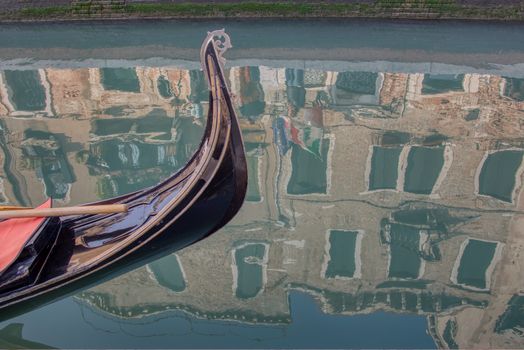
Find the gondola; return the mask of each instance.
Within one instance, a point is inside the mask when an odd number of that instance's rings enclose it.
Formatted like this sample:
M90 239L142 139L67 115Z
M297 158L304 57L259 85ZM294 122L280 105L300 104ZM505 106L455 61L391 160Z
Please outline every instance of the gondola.
M24 220L32 222L31 233L16 250L16 257L4 257L3 266L1 252L7 248L0 245L0 319L5 319L71 294L80 289L106 280L203 239L223 226L237 213L243 202L247 187L247 168L241 133L224 74L222 54L231 46L228 35L222 30L209 33L201 48L201 63L210 88L208 119L200 146L188 163L179 171L155 186L119 197L86 205L85 206L123 204L128 208L125 212L25 219L10 219L6 221L18 224L15 220ZM51 202L45 202L42 207L49 207ZM12 236L19 233L11 229Z

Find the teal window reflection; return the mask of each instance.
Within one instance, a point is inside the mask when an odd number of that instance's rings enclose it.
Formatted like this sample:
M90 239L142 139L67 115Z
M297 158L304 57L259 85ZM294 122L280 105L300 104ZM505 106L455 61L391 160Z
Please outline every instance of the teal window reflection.
M248 185L246 197L246 201L255 202L259 202L263 199L260 191L259 176L259 164L260 158L256 150L253 152L248 152L246 155L247 164L248 168L248 174L251 174L248 178Z
M266 105L264 99L264 91L262 86L260 83L260 71L258 67L242 67L238 69L240 89L240 105L239 110L242 116L252 121L258 120L264 112Z
M327 264L324 275L327 278L347 278L360 277L360 238L359 235L363 234L358 231L330 230L328 233L328 245L329 247L327 259Z
M487 272L495 256L498 244L497 242L493 242L473 239L468 239L465 243L456 273L456 283L472 287L483 290L489 289Z
M181 265L177 255L172 254L148 264L148 268L153 275L156 281L162 286L171 290L175 292L183 292L186 288L186 282L184 272Z
M419 194L431 194L444 164L444 146L434 147L412 146L409 152L408 159L408 163L405 174L404 185L404 191Z
M419 253L420 248L421 236L419 229L411 226L399 224L391 224L390 231L390 255L388 275L389 278L411 279L415 279L419 278L421 268L423 263Z
M289 104L296 108L301 108L305 106L305 99L306 91L304 87L304 70L300 69L291 69L287 68L285 71L286 83L286 90L287 100Z
M19 111L38 111L45 110L46 106L46 96L44 87L42 84L38 70L4 70L5 83L8 91L9 99L15 109Z
M399 158L403 147L391 147L373 146L373 152L371 162L371 166L369 178L369 190L392 189L396 189L397 186Z
M125 134L130 132L135 120L130 118L111 118L109 119L97 119L92 122L92 134L100 136L105 136L119 134Z
M154 139L160 139L167 140L171 139L171 128L173 124L173 118L166 115L166 112L160 109L161 110L155 110L144 118L135 119L136 123L136 132L141 134L146 133L161 133L161 137L157 137Z
M76 179L73 169L64 150L68 145L67 139L64 134L56 134L38 130L26 129L24 133L26 141L22 147L24 158L27 159L35 171L38 178L42 179L45 186L45 192L47 197L55 199L63 199L67 198L72 184Z
M524 295L513 295L509 302L508 301L508 306L504 313L500 316L495 325L495 332L500 333L511 330L516 334L523 334L524 328Z
M137 93L140 92L140 85L136 71L134 68L100 68L101 81L103 86L105 90L113 90L125 92L133 92Z
M520 78L510 78L504 77L506 83L505 85L503 95L509 97L516 101L524 101L524 79Z
M268 245L264 243L243 243L245 244L240 244L233 250L233 265L234 287L235 296L241 299L247 299L255 297L263 290L265 283L266 276L265 275L266 271L265 270L267 262Z
M426 313L433 313L437 311L450 311L458 307L471 306L479 308L486 306L486 302L466 297L460 297L448 294L428 291L404 290L403 291L387 290L382 291L376 290L372 292L364 291L360 291L354 294L337 291L322 290L322 298L333 313L338 314L349 312L361 312L364 310L375 310L388 307L394 310L405 311L417 313L421 312Z
M169 80L164 76L160 76L157 81L157 87L160 95L164 98L169 98L173 96L173 92L172 92Z
M287 193L295 195L312 194L316 193L321 194L327 194L328 155L330 139L321 139L320 157L313 152L293 143L292 148L291 160L292 166L292 173L287 186Z
M199 103L203 101L208 101L209 93L207 81L202 70L197 69L197 70L189 70L191 93L190 91L189 101L193 103Z
M511 203L513 200L513 194L516 178L516 174L522 162L524 151L522 150L505 150L489 154L482 166L479 178L479 194L493 197L503 201Z
M464 74L459 74L455 75L451 74L425 74L422 85L422 94L435 94L444 93L452 91L464 91L463 86Z

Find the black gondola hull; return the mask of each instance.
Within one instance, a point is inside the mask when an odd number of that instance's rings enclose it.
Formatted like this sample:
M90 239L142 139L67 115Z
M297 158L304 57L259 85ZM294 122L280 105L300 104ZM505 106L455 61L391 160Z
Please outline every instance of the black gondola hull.
M64 221L55 247L37 284L8 293L0 294L0 320L4 320L71 294L83 288L98 284L199 241L224 226L239 210L243 202L247 187L247 168L240 128L234 111L213 37L208 37L203 48L203 61L211 86L209 115L204 138L199 150L184 169L155 187L100 203L128 203L131 209L126 215L97 217L87 216Z

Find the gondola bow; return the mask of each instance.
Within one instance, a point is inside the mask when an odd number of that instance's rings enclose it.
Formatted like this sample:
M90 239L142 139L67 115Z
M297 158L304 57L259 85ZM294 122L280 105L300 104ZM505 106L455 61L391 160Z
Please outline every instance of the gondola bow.
M247 186L247 167L240 129L224 74L222 54L231 46L228 35L223 30L209 33L201 48L201 63L209 85L209 112L203 138L197 151L182 169L157 185L131 194L91 204L126 204L128 212L99 215L82 215L60 218L50 218L42 221L18 252L17 257L7 265L0 275L0 319L4 319L67 295L87 286L99 283L203 239L223 226L237 213L243 202ZM30 246L31 242L42 242L37 245Z

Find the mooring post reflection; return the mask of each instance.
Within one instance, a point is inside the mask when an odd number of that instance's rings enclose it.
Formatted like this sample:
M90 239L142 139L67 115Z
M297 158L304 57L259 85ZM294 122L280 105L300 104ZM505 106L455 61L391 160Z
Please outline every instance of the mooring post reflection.
M292 290L312 294L324 313L347 316L369 314L379 310L427 317L427 329L438 347L522 347L523 339L522 286L524 221L522 191L523 162L524 78L473 73L444 74L356 71L330 71L253 66L231 68L226 72L239 108L249 171L248 195L240 214L220 233L192 247L76 295L77 302L117 320L154 317L180 309L197 318L237 321L252 325L289 325L292 319L288 296ZM200 71L166 67L48 69L2 71L0 84L2 121L2 201L35 204L49 196L70 204L120 195L155 183L183 165L198 147L208 109L204 75Z

